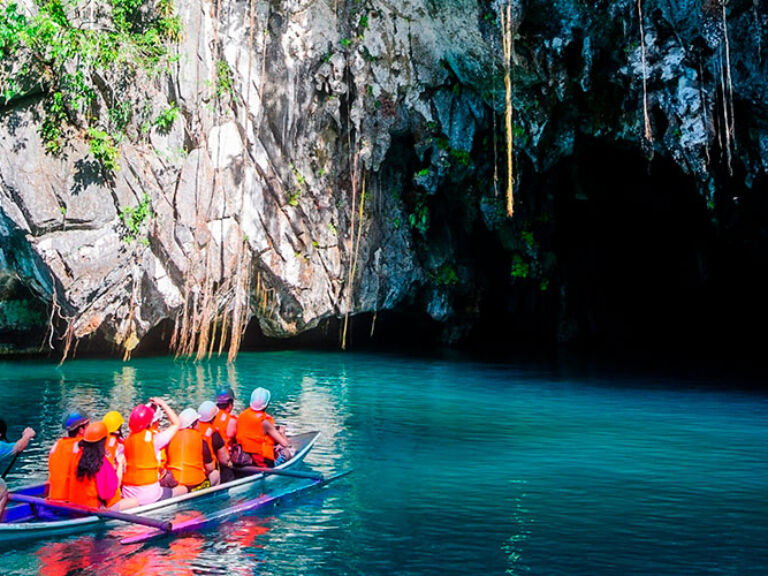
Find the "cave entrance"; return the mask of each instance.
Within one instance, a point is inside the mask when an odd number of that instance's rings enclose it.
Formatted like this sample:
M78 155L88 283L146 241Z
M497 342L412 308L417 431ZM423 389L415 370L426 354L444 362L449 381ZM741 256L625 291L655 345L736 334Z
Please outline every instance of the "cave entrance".
M727 189L717 195L714 209L697 190L696 182L667 159L656 157L651 162L637 153L593 140L579 140L573 156L558 167L562 189L557 192L557 250L564 296L560 310L578 326L576 340L608 353L653 353L671 358L702 357L715 353L725 358L734 354L753 356L751 336L764 327L768 312L763 296L766 284L759 256L765 242L753 232L766 224L764 203L749 189ZM750 224L757 218L760 225Z

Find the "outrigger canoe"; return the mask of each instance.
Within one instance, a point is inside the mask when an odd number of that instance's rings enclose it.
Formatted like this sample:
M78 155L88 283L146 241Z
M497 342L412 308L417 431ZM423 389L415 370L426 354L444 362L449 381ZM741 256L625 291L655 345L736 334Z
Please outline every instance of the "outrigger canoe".
M4 522L0 523L0 545L30 539L42 539L90 531L96 531L114 527L119 521L93 515L74 517L72 513L64 513L42 506L21 502L11 502L7 508ZM151 517L156 514L193 504L203 500L246 493L259 481L264 479L269 473L257 473L241 477L227 483L124 511L133 515ZM314 445L319 433L315 431L289 437L291 444L295 449L295 455L291 460L275 467L276 475L281 471L290 474L289 469L302 461ZM16 489L12 493L35 497L43 497L45 492L45 483Z

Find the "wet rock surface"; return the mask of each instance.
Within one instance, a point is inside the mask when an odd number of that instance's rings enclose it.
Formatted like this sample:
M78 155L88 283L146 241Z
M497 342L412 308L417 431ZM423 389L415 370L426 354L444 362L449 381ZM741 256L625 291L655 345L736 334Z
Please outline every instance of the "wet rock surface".
M60 308L58 316L79 339L91 334L131 348L162 321L175 321L210 292L217 314L233 308L237 290L247 290L247 314L267 337L291 337L344 314L417 308L445 327L442 339L452 342L464 339L492 305L533 319L542 305L550 311L544 332L567 341L590 329L573 318L573 294L556 240L562 204L591 200L593 192L577 180L555 187L546 185L586 138L666 161L688 179L717 223L726 188L750 191L764 184L768 161L768 73L768 10L758 2L731 0L724 13L719 1L642 1L642 39L637 2L538 1L514 4L513 100L519 214L510 221L503 214L503 153L503 66L497 2L416 0L343 3L332 0L290 0L279 2L225 3L189 2L178 5L184 29L177 65L167 77L140 86L156 113L175 102L181 113L168 131L153 126L146 136L121 143L120 169L107 179L75 133L62 156L47 155L39 134L41 95L7 103L0 116L0 264L46 303ZM145 203L152 209L135 231L126 230L126 214ZM644 102L649 114L652 140L644 138ZM221 90L221 69L231 74L231 87ZM232 282L244 274L248 284Z

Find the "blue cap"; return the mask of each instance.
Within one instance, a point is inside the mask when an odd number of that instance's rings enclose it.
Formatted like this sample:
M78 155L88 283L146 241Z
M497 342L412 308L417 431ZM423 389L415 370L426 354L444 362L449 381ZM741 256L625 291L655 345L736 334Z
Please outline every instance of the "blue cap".
M217 392L216 399L216 404L222 403L226 403L230 401L234 401L235 397L233 390L229 387L221 389Z
M68 413L65 416L62 423L63 427L68 431L73 431L89 422L89 417L85 413L81 411L76 410Z

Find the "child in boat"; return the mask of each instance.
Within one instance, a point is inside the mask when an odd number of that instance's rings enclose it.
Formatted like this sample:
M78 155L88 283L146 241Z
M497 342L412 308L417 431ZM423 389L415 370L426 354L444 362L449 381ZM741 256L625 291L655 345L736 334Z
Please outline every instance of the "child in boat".
M186 489L182 487L168 488L160 485L160 451L165 448L179 429L180 423L178 415L161 398L151 398L149 403L163 410L171 424L167 429L158 432L151 428L156 410L150 405L142 404L133 409L129 418L129 427L130 433L124 444L126 467L123 479L122 493L124 498L136 498L141 506L186 493Z
M108 435L106 440L105 449L107 457L116 470L121 459L124 465L124 441L121 428L124 422L122 415L116 411L110 411L103 417L102 421L105 425L108 431Z
M204 401L198 408L199 419L198 428L208 446L221 477L221 483L225 483L234 479L234 473L232 469L232 464L229 455L229 449L215 425L217 419L218 408L212 401Z
M89 422L88 416L81 410L74 410L65 416L62 424L68 435L56 441L50 451L48 462L49 474L47 499L65 501L69 499L70 484L74 475L80 448L79 443Z
M124 461L120 460L117 471L107 457L105 447L108 434L107 426L101 420L88 425L80 442L81 450L77 460L76 473L70 484L69 502L76 504L97 508L103 507L115 510L122 510L138 506L139 502L133 498L121 498L120 485L124 471Z
M235 443L237 420L237 416L233 414L233 410L235 395L231 388L226 388L219 391L216 397L216 404L218 411L214 420L214 425L221 435L227 444L229 450Z
M249 408L243 411L238 418L236 436L237 442L242 448L243 453L250 455L253 464L260 466L272 467L288 460L293 456L289 442L285 435L284 427L275 425L273 417L265 412L271 398L271 393L267 389L260 387L253 390L251 395Z
M199 430L199 414L194 408L187 408L179 415L180 429L173 437L168 445L168 456L167 467L178 484L190 492L220 484L220 475L215 466L215 461L208 444Z

